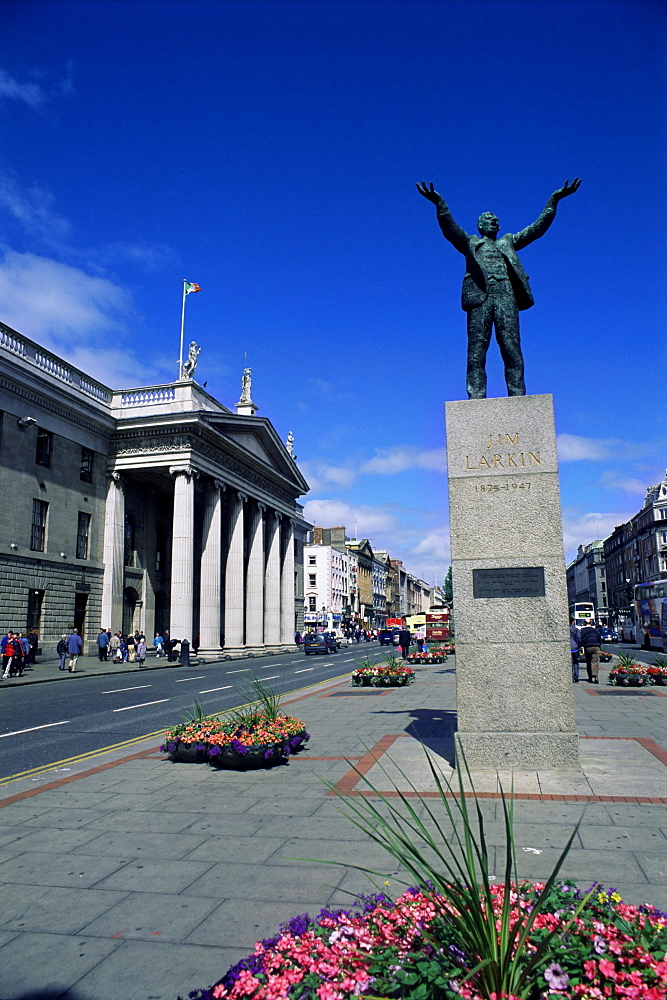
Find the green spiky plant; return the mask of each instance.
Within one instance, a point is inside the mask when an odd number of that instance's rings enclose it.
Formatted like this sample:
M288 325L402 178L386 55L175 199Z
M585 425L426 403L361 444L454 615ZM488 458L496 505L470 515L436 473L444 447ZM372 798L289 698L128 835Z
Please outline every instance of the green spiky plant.
M504 892L500 917L494 916L491 867L484 829L484 818L465 757L454 788L440 773L431 754L423 748L438 795L434 800L422 797L408 775L392 760L391 764L401 775L401 784L411 790L406 794L394 781L381 761L377 762L394 787L387 797L351 762L364 787L361 797L351 798L326 779L321 779L339 799L339 811L398 862L408 877L395 879L406 886L416 886L432 899L444 925L449 929L448 941L455 941L462 958L452 957L463 973L462 980L473 986L485 998L510 996L526 1000L535 996L535 982L550 960L555 935L564 935L589 901L594 889L578 904L566 926L543 936L537 945L530 937L538 916L547 909L549 897L580 824L574 829L536 901L514 924L510 891ZM504 887L518 882L515 842L513 787L508 796L501 790L505 834ZM405 981L407 989L400 996L436 1000L444 994L432 991L427 982L416 983L413 969ZM382 876L386 873L348 862L344 864L372 876ZM430 933L425 936L436 956L444 943Z
M282 695L277 693L256 676L243 680L237 691L248 703L227 713L230 718L245 726L250 727L256 725L260 718L273 722L281 712Z
M667 656L658 654L653 657L653 665L654 665L662 669L667 669Z
M618 655L618 667L623 668L631 666L637 665L637 661L634 656L620 653Z

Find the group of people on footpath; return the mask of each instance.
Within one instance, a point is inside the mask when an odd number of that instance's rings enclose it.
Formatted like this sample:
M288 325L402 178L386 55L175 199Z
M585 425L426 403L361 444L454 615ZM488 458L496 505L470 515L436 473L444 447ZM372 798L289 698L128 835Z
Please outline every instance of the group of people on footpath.
M600 633L593 620L589 620L581 629L576 626L574 618L570 618L570 646L572 662L572 674L574 683L578 683L580 679L579 672L580 650L583 646L587 673L587 679L590 683L599 684L599 666L602 641Z
M15 676L22 676L27 666L35 663L39 645L39 636L34 628L25 633L9 629L0 642L0 650L3 662L0 680Z

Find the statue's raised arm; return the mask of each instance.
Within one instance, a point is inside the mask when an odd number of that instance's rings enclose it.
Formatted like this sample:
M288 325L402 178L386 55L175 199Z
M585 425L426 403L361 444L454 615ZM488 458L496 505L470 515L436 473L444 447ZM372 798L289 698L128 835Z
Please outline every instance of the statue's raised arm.
M433 183L422 182L416 184L417 189L422 196L436 206L437 219L442 232L446 239L461 253L466 254L468 246L468 235L455 221L443 197L434 188Z
M575 177L571 184L568 179L563 186L555 191L549 198L543 211L536 221L514 236L514 248L518 250L523 248L542 236L548 229L555 218L557 206L562 199L575 193L581 185L581 179Z

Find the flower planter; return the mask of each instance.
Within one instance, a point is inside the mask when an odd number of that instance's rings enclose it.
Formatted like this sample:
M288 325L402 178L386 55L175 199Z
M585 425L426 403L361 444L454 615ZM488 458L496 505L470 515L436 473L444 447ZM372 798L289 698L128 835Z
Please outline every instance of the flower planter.
M233 965L214 986L189 993L191 1000L255 1000L260 997L350 998L356 996L436 996L480 1000L489 994L477 977L462 979L477 959L465 955L466 942L443 934L442 914L448 914L449 906L442 896L410 888L394 902L382 894L365 899L362 911L324 910L313 920L306 913L282 925L279 934L256 944L253 954ZM651 906L625 905L616 891L597 888L572 920L581 897L572 885L556 883L546 910L556 934L536 972L531 975L535 987L530 997L569 1000L584 998L625 997L665 999L665 964L662 959L667 948L667 932L663 915ZM513 884L512 920L523 922L543 885ZM504 897L503 886L491 887L493 911L499 918ZM448 988L436 992L432 983L433 968ZM533 929L529 936L537 945L547 931Z
M171 761L183 763L207 763L218 768L242 770L270 767L287 759L300 750L310 737L300 720L280 715L275 722L259 719L255 726L243 726L236 721L213 719L205 719L198 723L180 726L167 733L161 750L168 752ZM258 738L261 734L270 738Z

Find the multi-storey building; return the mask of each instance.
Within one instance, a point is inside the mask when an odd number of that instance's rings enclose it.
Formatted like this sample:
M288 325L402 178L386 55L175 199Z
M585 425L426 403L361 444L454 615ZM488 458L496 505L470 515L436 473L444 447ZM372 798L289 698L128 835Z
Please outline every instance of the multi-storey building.
M351 588L350 555L345 544L345 528L324 529L316 527L313 531L313 541L304 546L305 602L305 625L325 623L329 625L341 623L350 615L350 592Z
M579 545L576 558L569 564L566 570L566 575L569 603L580 602L592 602L595 607L597 617L606 619L608 602L606 572L604 556L604 541L596 540L586 545Z
M200 650L238 655L254 650L292 645L294 631L303 622L303 541L308 528L297 498L309 489L295 462L268 419L255 416L256 406L243 397L233 413L189 377L169 384L114 391L0 323L0 484L5 501L0 507L0 611L3 628L37 627L42 646L54 648L60 634L76 626L91 648L100 628L144 631L147 637L169 630L173 638L199 640Z

